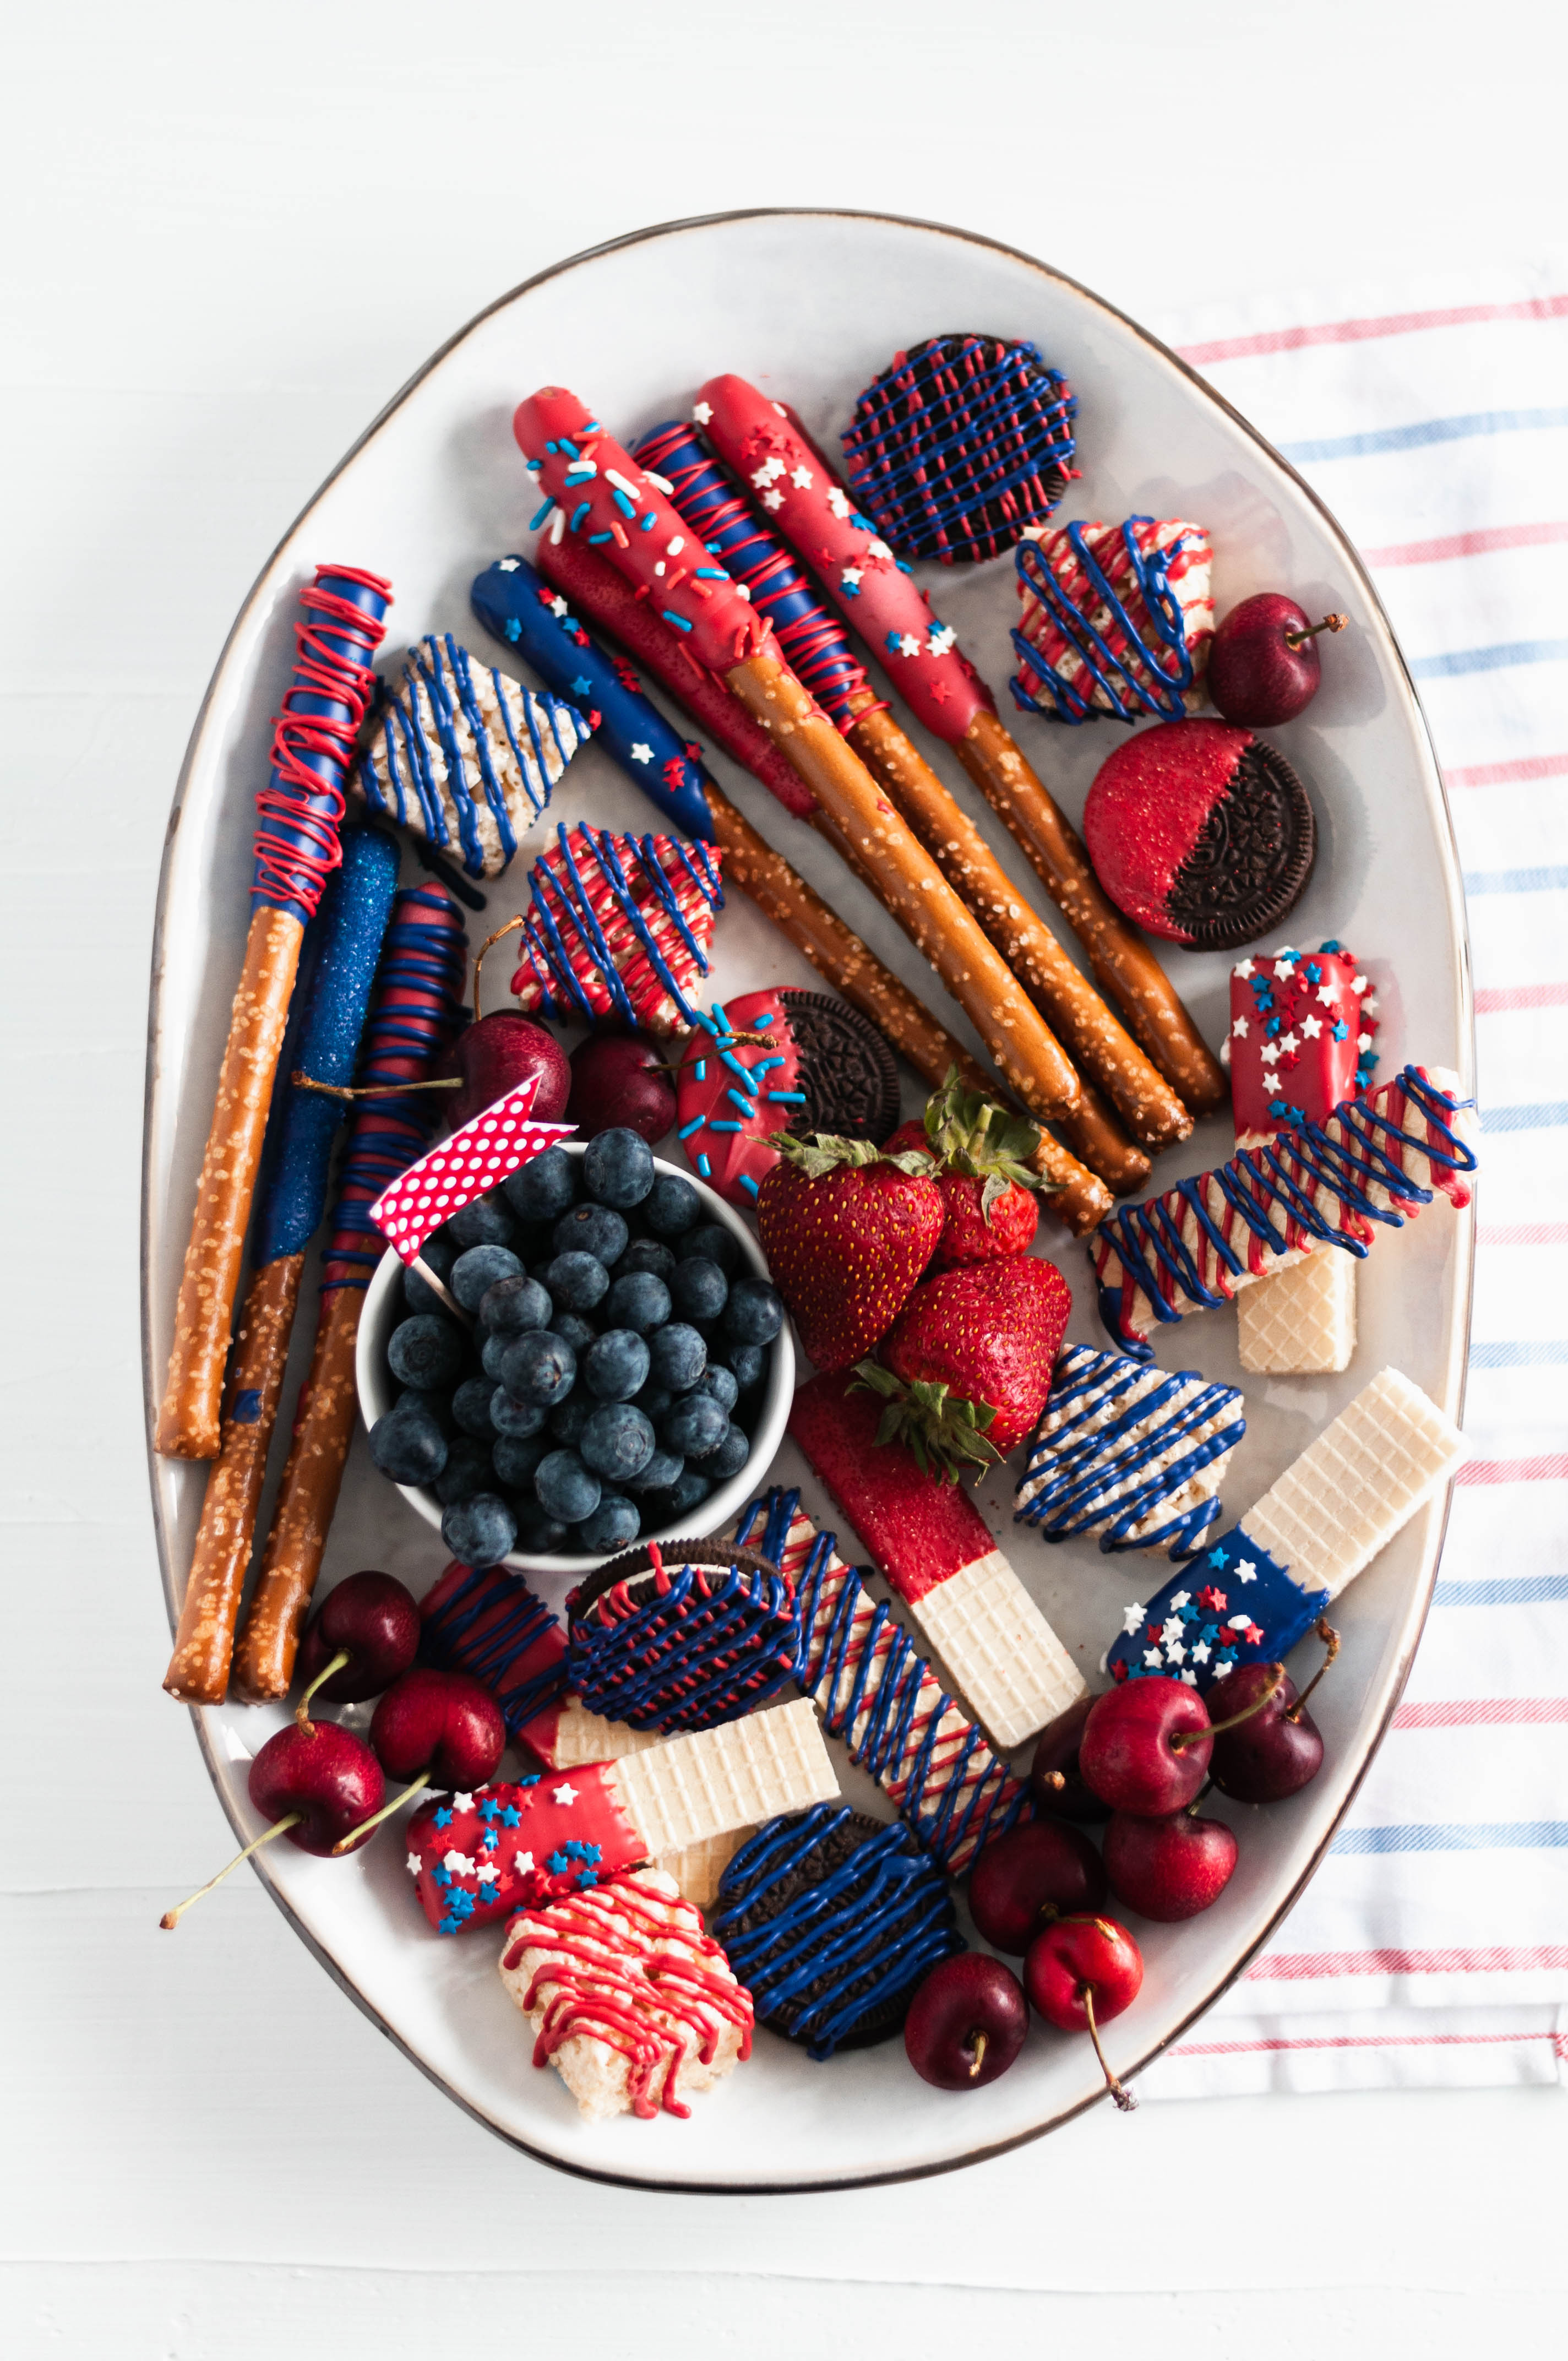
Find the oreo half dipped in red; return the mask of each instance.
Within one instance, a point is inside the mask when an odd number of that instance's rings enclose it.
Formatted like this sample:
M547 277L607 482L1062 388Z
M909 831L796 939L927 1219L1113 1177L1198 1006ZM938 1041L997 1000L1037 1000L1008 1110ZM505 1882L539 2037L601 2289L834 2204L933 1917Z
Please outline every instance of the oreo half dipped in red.
M899 1082L893 1054L880 1032L861 1013L831 995L790 988L754 993L716 1006L701 1016L685 1047L677 1082L677 1136L696 1171L730 1202L753 1206L762 1180L779 1157L768 1140L781 1130L806 1137L820 1132L855 1139L883 1140L898 1119Z
M1316 849L1315 820L1305 788L1284 756L1248 730L1204 718L1156 725L1123 743L1101 767L1087 798L1082 829L1091 862L1104 891L1123 912L1158 937L1198 949L1224 949L1253 941L1271 929L1299 899L1311 873Z

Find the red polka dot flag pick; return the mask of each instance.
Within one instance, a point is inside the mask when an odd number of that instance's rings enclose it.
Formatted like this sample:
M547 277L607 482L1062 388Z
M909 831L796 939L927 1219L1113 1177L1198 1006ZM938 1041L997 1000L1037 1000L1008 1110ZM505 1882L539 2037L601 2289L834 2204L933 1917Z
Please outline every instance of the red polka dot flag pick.
M370 1216L405 1263L414 1263L431 1235L465 1205L492 1191L515 1170L574 1131L574 1126L530 1119L539 1077L527 1078L419 1159L369 1207Z

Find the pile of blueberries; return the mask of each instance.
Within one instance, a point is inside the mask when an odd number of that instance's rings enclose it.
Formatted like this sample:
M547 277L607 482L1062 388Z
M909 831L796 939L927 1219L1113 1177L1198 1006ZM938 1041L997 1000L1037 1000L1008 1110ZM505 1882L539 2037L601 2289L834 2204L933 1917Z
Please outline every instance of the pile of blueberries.
M511 1552L606 1554L677 1521L744 1466L770 1347L784 1324L783 1302L773 1287L744 1271L740 1244L727 1228L703 1221L698 1191L680 1175L656 1172L650 1146L633 1130L601 1131L577 1158L555 1146L513 1173L494 1194L464 1207L424 1245L423 1257L477 1323L466 1333L413 1268L401 1276L407 1314L389 1338L388 1365L401 1391L368 1438L377 1466L399 1484L431 1488L443 1506L442 1537L454 1557L474 1566L494 1564Z

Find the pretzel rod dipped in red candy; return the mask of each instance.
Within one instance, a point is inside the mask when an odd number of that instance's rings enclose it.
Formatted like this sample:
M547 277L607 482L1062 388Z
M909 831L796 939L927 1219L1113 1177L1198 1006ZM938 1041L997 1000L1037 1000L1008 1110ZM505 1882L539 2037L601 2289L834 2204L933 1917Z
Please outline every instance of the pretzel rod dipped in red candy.
M722 566L716 565L662 491L573 394L550 387L520 403L513 421L517 441L559 514L551 532L580 533L603 551L702 664L720 674L878 878L883 899L973 1023L1003 1074L1032 1114L1047 1121L1076 1095L1073 1075L1051 1033L981 929L839 734L784 661L775 636Z
M938 620L912 577L866 520L793 415L738 376L721 375L705 383L693 413L720 457L756 492L782 534L808 564L892 678L921 722L954 748L976 784L1020 844L1087 950L1097 980L1118 1005L1142 1048L1195 1115L1209 1113L1225 1103L1225 1077L1153 954L1100 888L1082 844L998 718L991 693L959 651L953 631Z

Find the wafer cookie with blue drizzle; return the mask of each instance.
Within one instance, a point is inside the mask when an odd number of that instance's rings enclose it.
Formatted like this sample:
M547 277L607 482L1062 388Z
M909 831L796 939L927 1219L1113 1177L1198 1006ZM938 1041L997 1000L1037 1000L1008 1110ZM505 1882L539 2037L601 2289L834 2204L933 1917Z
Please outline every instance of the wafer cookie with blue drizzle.
M1015 1495L1015 1521L1031 1524L1049 1542L1095 1534L1102 1553L1167 1549L1174 1563L1192 1556L1221 1510L1217 1493L1232 1452L1246 1430L1242 1395L1234 1388L1209 1383L1195 1372L1166 1373L1123 1356L1072 1343L1058 1356L1047 1406L1031 1444L1025 1472Z

